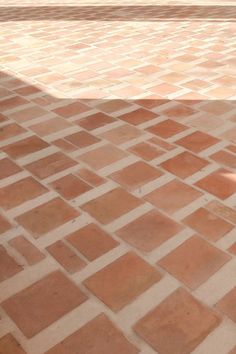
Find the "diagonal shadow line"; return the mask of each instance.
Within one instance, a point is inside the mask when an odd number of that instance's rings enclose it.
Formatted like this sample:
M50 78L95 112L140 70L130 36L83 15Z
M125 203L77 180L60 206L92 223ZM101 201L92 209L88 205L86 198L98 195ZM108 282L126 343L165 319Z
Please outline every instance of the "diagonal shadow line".
M193 114L198 113L204 113L205 119L213 115L218 118L222 118L222 124L224 121L224 116L227 115L225 121L229 121L228 112L235 112L236 106L236 100L231 98L222 100L218 99L212 100L193 99L195 98L185 99L178 98L174 99L162 98L153 99L139 98L135 99L127 98L99 99L93 98L60 98L55 96L48 92L44 92L42 88L30 82L0 71L0 124L13 119L11 112L12 108L18 112L16 122L20 124L25 122L31 118L24 119L24 113L25 105L31 104L32 108L36 109L40 107L45 110L45 114L52 112L57 117L63 118L80 126L81 114L86 117L90 115L90 111L94 111L94 109L99 113L110 115L113 121L117 121L121 120L125 123L137 126L142 123L136 124L135 117L130 120L125 120L116 115L117 112L125 108L130 108L134 105L134 110L141 109L154 111L157 117L162 116L166 119L172 119L173 121L188 125L188 118L191 119ZM60 109L74 104L78 106L73 110L73 114L68 114L60 113ZM38 103L31 99L31 95L38 97L43 98L43 103ZM235 114L231 116L231 121L236 122ZM231 142L236 144L236 135ZM19 114L22 108L22 120ZM32 117L32 126L34 124L33 121L36 117ZM205 105L208 105L209 109L205 109ZM78 120L73 119L78 115ZM7 116L10 109L10 117ZM58 108L55 109L55 103ZM51 104L54 108L50 108ZM172 109L175 108L176 113Z
M193 5L146 5L115 6L83 5L81 6L0 6L0 22L13 21L42 21L46 20L55 21L131 21L173 21L194 20L198 21L205 20L216 22L226 21L231 22L236 22L236 6L206 5L207 6Z

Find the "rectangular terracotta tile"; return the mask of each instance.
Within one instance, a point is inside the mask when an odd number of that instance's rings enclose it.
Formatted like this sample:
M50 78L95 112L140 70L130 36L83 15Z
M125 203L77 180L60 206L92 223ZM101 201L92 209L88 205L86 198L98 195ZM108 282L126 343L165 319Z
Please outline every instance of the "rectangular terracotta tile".
M224 264L230 260L230 256L226 253L213 246L206 241L197 236L193 236L160 260L158 264L190 288L195 289L210 278L213 274L217 272Z
M45 148L49 147L49 144L38 137L36 136L32 136L16 142L8 145L3 148L3 151L11 157L11 158L15 159L20 158L32 153L37 152Z
M19 272L23 269L21 265L17 264L17 262L10 256L2 245L0 245L0 282L1 282L13 276Z
M204 170L204 166L205 168L209 163L204 159L199 157L192 154L187 151L185 151L163 162L160 166L169 172L179 177L184 179L199 171Z
M51 273L27 288L12 296L2 303L2 306L7 313L27 338L31 338L56 321L83 303L87 298L76 285L72 282L59 271Z
M19 125L15 123L11 123L9 124L4 126L0 128L0 141L2 141L16 136L22 134L26 132L26 129L25 129Z
M9 244L19 252L26 260L29 265L33 265L36 264L41 261L45 258L45 255L36 247L29 241L23 236L17 236L9 241Z
M100 135L101 137L106 139L110 141L112 143L118 145L129 141L136 138L140 137L142 134L142 132L138 129L135 127L131 126L127 124L125 124L121 126L110 130Z
M55 181L50 184L58 193L66 199L69 200L77 197L90 190L92 186L90 186L82 180L75 176L71 174L69 174Z
M109 307L114 311L117 312L136 298L146 290L161 279L160 273L141 258L132 252L129 252L119 258L84 281L84 285Z
M34 175L39 178L42 179L46 178L54 174L62 171L76 165L78 163L72 159L64 154L60 152L55 152L57 153L52 154L41 159L35 161L25 166L26 169Z
M182 230L182 225L178 224L173 220L169 218L155 210L152 210L131 222L120 229L115 233L120 237L131 245L135 247L144 252L149 252L153 250L168 240Z
M196 186L210 193L223 200L229 197L235 193L236 193L236 178L235 174L230 171L223 169L218 169L220 170L215 171L207 176L195 183Z
M236 323L236 287L235 287L225 295L217 304L217 308L227 316L233 321Z
M124 100L117 99L114 99L110 100L105 101L107 102L102 103L97 106L98 109L105 112L106 113L112 113L126 108L130 107L130 104Z
M116 119L112 117L100 112L81 119L77 121L77 124L83 128L90 131L96 129L105 125L110 124L116 121Z
M126 121L126 122L136 126L137 125L144 123L153 119L157 117L158 116L157 114L153 112L143 108L140 108L136 110L125 114L118 117L120 119Z
M22 123L41 117L47 114L48 112L44 109L39 106L33 105L32 106L22 109L19 111L14 112L9 115L11 119L12 119L19 123L19 124Z
M141 142L129 148L128 150L138 156L147 161L150 161L160 156L164 153L164 151L160 149L158 149L150 144L145 142Z
M167 119L148 128L146 130L151 133L165 139L173 136L186 130L188 128L182 124L179 123L169 119Z
M7 157L0 160L0 180L4 178L10 177L11 176L15 174L20 172L22 169L8 158Z
M64 267L67 272L72 274L78 271L84 267L85 267L86 263L73 251L64 243L61 241L57 241L46 248L47 250L57 261L59 263Z
M96 317L90 321L77 331L75 332L48 351L44 354L67 354L72 351L75 353L78 351L78 353L95 354L99 353L106 354L110 354L111 352L115 354L136 354L140 352L124 335L108 318L105 314L101 314Z
M54 110L55 113L65 118L69 118L82 113L86 112L90 110L90 108L84 104L80 102L73 102L69 104L61 107Z
M22 347L18 342L12 335L12 334L9 333L4 336L0 338L0 353L3 354L26 354Z
M109 177L126 188L131 189L135 189L140 188L145 184L154 180L163 175L163 173L159 170L148 164L142 161L138 161L110 175Z
M5 186L7 187L0 188L0 205L2 208L7 210L15 207L25 202L38 197L47 192L48 190L42 185L34 179L32 177L28 177L26 178L18 181L12 184Z
M116 247L119 243L95 224L90 224L74 232L66 237L66 239L69 243L86 257L90 262L106 253Z
M235 226L214 214L203 208L199 208L193 213L186 217L183 221L185 224L192 228L196 231L201 234L208 239L214 241L216 241L232 230Z
M101 140L85 131L80 131L78 132L65 137L66 140L78 147L81 148L87 147L94 144L99 142Z
M176 106L169 108L168 109L163 111L162 114L172 119L180 121L189 117L197 112L197 111L192 108L191 107L180 104L177 104Z
M143 339L155 350L161 354L190 354L220 323L220 319L214 311L202 304L185 290L180 288L167 297L164 301L135 324L134 328L138 335Z
M195 131L197 132L192 133L181 139L175 142L177 144L187 149L196 153L198 153L206 149L219 142L219 139L216 138L208 134L199 131Z
M236 167L236 156L226 151L223 150L219 151L209 157L218 163L226 166L230 168L235 169Z
M172 214L184 207L198 198L202 196L202 193L196 190L190 186L178 180L174 180L158 188L149 194L145 195L145 199L154 205L167 213ZM168 198L165 197L168 196Z
M69 128L73 126L68 122L68 121L63 118L59 117L55 117L55 118L48 119L36 124L30 125L29 128L38 135L43 137L60 131Z
M118 188L106 193L99 197L90 201L82 206L82 209L87 212L98 221L103 224L107 224L111 222L125 214L141 205L142 201L137 198L121 188Z
M1 102L1 112L15 108L21 105L27 104L29 102L23 98L19 96L15 96L15 97L8 98L2 101Z
M79 212L75 209L70 206L60 198L56 198L31 210L17 217L15 220L33 235L33 237L37 238L50 231L51 231L69 221L79 216Z
M113 145L109 144L108 144L83 154L78 157L78 159L85 163L89 165L92 169L97 170L107 166L118 161L127 156L127 153Z

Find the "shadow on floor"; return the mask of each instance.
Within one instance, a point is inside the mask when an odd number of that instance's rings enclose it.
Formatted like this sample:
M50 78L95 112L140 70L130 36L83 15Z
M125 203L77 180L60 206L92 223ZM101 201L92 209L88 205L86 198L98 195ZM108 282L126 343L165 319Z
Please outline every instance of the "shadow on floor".
M195 20L197 21L206 20L218 22L224 21L231 22L235 22L236 18L236 6L223 6L212 5L200 6L192 5L188 6L182 5L148 5L138 6L134 5L126 6L116 6L87 5L83 6L0 6L0 22L13 21L61 21L59 20L68 21L151 21L174 21Z

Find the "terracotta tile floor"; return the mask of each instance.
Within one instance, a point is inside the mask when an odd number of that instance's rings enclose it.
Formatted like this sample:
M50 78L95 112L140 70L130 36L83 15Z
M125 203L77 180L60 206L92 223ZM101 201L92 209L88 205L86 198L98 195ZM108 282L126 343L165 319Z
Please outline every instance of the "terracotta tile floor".
M7 354L223 354L236 353L236 106L236 6L234 2L177 1L59 0L0 0L0 354Z

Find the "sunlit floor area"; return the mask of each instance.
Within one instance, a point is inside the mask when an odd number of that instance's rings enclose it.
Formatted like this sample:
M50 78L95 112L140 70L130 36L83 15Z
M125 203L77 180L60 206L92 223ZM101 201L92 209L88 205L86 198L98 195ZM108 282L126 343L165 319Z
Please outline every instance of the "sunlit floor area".
M236 354L236 32L236 2L149 1L132 1L0 0L0 354Z

